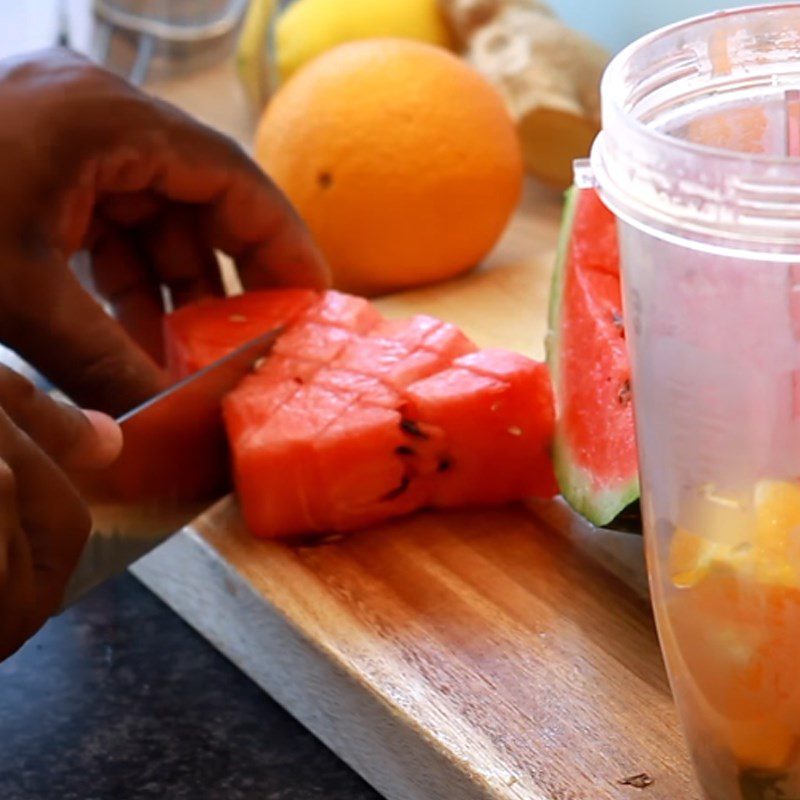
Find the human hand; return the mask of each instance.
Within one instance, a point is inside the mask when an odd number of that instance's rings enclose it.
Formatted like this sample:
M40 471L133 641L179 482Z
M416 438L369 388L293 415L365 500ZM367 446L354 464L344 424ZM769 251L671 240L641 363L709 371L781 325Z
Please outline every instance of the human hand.
M175 306L222 290L215 249L232 255L245 288L292 284L323 288L327 281L326 269L302 222L282 194L234 142L69 51L54 50L0 62L0 117L3 121L3 144L0 151L0 338L77 401L118 415L162 389L167 381L157 364L161 356L162 285L168 288ZM118 322L105 314L68 267L69 258L81 248L91 251L96 289L110 305Z
M111 418L97 412L86 412L58 402L6 367L0 365L0 660L11 654L41 627L51 614L59 609L65 587L90 532L91 522L89 511L64 473L65 469L85 470L105 467L116 458L122 445L121 431Z

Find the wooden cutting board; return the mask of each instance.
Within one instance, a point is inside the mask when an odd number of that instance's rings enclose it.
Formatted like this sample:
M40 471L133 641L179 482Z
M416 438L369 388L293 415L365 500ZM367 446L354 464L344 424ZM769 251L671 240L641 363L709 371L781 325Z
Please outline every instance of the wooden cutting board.
M228 499L132 568L139 578L390 800L600 800L643 797L649 800L694 800L699 797L676 720L649 610L639 537L592 531L557 502L474 513L428 513L312 548L256 541L244 529L233 499ZM379 304L387 315L431 312L460 324L480 345L508 346L541 358L549 287L560 209L559 196L529 188L521 211L485 267L455 282L385 299Z

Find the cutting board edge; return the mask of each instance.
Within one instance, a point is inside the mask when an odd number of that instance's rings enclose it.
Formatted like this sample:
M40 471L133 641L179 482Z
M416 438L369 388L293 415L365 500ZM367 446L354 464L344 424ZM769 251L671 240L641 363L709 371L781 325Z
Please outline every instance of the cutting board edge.
M388 800L529 800L549 800L545 791L522 794L512 785L492 784L453 758L444 746L429 738L423 738L396 707L319 648L222 559L214 548L190 528L177 534L130 568L131 573ZM259 644L253 648L254 630ZM280 680L290 673L292 681Z

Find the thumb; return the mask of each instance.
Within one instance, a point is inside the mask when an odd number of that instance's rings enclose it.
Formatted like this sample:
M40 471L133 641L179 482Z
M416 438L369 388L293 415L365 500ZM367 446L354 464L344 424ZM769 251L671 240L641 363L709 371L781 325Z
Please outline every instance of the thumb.
M89 423L89 431L79 439L69 453L66 465L78 468L97 468L104 467L116 460L122 450L123 440L121 429L114 419L102 412L90 410L83 410L83 414Z
M55 268L43 270L42 283L48 289L36 298L20 302L17 307L18 318L10 326L4 337L8 344L76 402L117 416L150 398L168 385L168 376L82 286L75 275L65 265L59 264Z
M116 459L122 448L122 431L115 421L105 414L95 411L85 411L66 403L59 402L45 392L38 389L25 378L7 367L0 365L0 412L6 416L53 460L61 466L76 469L93 469L105 467Z

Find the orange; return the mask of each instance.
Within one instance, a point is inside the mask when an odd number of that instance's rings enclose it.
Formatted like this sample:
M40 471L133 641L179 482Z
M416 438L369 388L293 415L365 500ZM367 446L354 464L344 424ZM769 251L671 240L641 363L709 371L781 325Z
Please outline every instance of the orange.
M774 769L784 764L800 742L800 688L797 680L800 634L800 590L789 586L748 583L729 568L718 566L693 588L680 590L668 607L667 651L672 668L683 683L691 684L699 697L683 699L697 704L695 724L710 726L742 765Z
M497 91L468 64L442 48L408 40L384 38L347 43L328 51L298 71L276 94L260 119L255 144L256 158L299 210L328 260L338 289L371 295L448 278L473 267L488 253L503 231L520 197L523 171L520 146L514 125Z
M715 530L711 513L702 516L707 525L703 536L680 528L675 531L670 546L668 569L675 591L671 593L663 613L662 636L673 673L684 686L692 688L682 700L696 708L689 717L696 717L695 724L711 729L742 766L775 769L782 768L800 747L800 683L797 679L800 641L800 482L761 479L752 490L752 508L745 502L738 512L742 516L738 523L731 510L715 518L726 530ZM745 536L743 525L750 519L752 528ZM723 495L708 495L719 505ZM736 532L726 542L725 532Z

